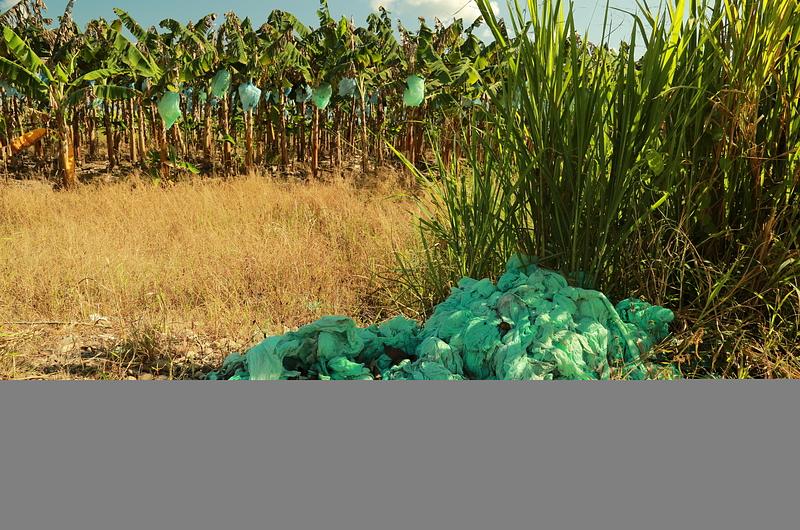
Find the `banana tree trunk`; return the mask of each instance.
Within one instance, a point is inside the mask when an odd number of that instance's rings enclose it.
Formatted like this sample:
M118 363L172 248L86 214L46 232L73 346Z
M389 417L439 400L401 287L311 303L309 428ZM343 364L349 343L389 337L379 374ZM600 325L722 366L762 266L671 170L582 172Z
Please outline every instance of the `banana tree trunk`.
M174 125L172 129L176 146L176 149L183 157L185 160L187 158L187 154L186 145L184 141L182 133L179 125Z
M341 119L342 117L340 112L336 112L335 117L336 115L334 129L336 131L335 135L334 156L334 165L338 168L341 164L342 155L341 150L341 133L340 129Z
M126 104L126 110L128 126L129 140L129 147L131 163L135 166L138 162L137 135L137 129L133 99L129 99Z
M213 141L212 120L211 116L212 112L211 102L206 102L204 109L203 154L206 164L213 166L213 155L212 151Z
M262 162L265 166L269 164L271 158L276 152L275 146L277 141L274 124L272 120L268 120L266 125L264 154Z
M365 173L369 171L368 145L366 115L366 99L362 90L361 97L361 108L362 112L361 121L361 135L362 157L362 171Z
M23 133L22 125L21 110L17 98L12 98L12 107L13 111L12 118L12 122L16 130L21 134Z
M406 112L406 123L405 146L405 155L408 160L413 162L413 155L412 151L413 141L413 130L412 109L408 109Z
M144 110L141 101L139 103L135 108L137 112L137 118L139 123L138 130L139 153L142 164L144 167L147 153L146 141L145 138L146 131Z
M312 176L316 179L318 175L319 163L320 134L319 119L319 110L315 105L313 113L312 136Z
M58 155L59 164L62 175L62 182L65 189L69 189L74 188L77 184L77 180L75 170L74 157L72 157L71 140L71 135L64 112L59 109L56 116L57 124L57 130L59 150Z
M281 104L279 109L280 137L280 145L282 165L286 168L289 164L286 127L285 104L285 95L281 93Z
M8 165L10 149L7 145L7 142L0 146L0 158L2 159L3 169L3 174L6 181L8 181L10 174L8 169Z
M103 104L104 112L104 123L106 135L106 140L108 164L108 170L110 171L114 169L115 165L115 149L114 136L111 124L111 108L104 100Z
M421 106L417 112L417 119L415 125L415 133L414 158L415 165L421 161L424 147L424 132L422 124L424 113Z
M377 133L376 141L377 161L378 166L383 166L384 160L384 151L383 140L384 134L383 134L385 122L385 110L382 101L379 101L377 109L377 125L376 129Z
M301 163L305 163L306 149L306 128L305 124L306 110L306 103L302 103L300 106L300 114L302 118L300 122L300 140L299 145L298 158Z
M224 138L223 145L223 174L227 175L230 171L231 163L231 147L229 142L230 132L228 116L228 97L226 94L222 99L222 104L220 107L220 115L219 117L222 128L223 138Z
M245 135L245 164L246 172L251 173L254 169L253 133L253 111L251 110L244 113Z
M82 143L81 138L81 130L80 126L81 122L81 113L74 111L72 119L72 143L75 161L80 160Z
M10 156L10 139L12 135L12 124L9 122L3 133L0 137L0 158L2 158L4 176L7 181L9 177L8 164ZM3 115L10 118L11 113L8 105L6 99L2 99L2 107Z
M255 163L262 163L265 157L265 141L264 112L265 105L262 99L257 107L254 117L253 129L254 139L254 153Z
M170 174L168 162L169 154L169 144L167 138L167 132L162 120L159 125L159 135L160 157L160 173L163 179L169 179Z
M353 150L352 148L355 142L355 127L357 111L356 103L353 97L352 103L352 107L350 115L348 122L347 143L349 147L347 151L348 156L352 157Z
M89 144L89 151L88 156L90 160L94 160L96 157L97 146L96 121L96 113L93 105L90 104L90 108L87 120L87 133Z
M160 146L160 130L162 122L158 115L155 103L151 103L149 107L149 116L151 128L151 136L156 143L157 146Z

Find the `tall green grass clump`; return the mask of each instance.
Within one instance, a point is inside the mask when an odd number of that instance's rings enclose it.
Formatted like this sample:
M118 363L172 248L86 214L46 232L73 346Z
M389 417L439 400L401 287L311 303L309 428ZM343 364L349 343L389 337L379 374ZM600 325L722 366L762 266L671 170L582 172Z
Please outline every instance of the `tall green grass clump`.
M576 285L601 289L616 297L637 294L677 310L680 322L671 341L660 348L689 373L747 377L800 375L798 335L800 328L800 268L798 140L800 136L799 108L800 6L779 0L674 1L653 10L642 2L626 41L613 48L609 41L608 7L601 42L593 43L578 34L571 7L554 0L511 4L509 24L496 18L487 0L477 0L507 66L492 102L489 124L462 141L481 152L417 175L430 187L431 207L421 226L427 257L421 269L406 269L405 279L420 292L445 278L452 282L465 272L479 277L499 274L508 255L519 251L564 274Z

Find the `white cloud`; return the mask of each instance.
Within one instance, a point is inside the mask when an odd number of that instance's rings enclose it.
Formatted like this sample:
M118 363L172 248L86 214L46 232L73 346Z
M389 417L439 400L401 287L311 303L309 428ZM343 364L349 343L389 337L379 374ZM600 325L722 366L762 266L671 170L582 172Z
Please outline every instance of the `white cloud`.
M385 9L389 10L393 9L395 0L371 0L370 4L372 9L376 10L380 7L384 7Z
M404 17L423 17L431 24L436 17L445 22L449 22L456 18L462 18L467 24L471 23L480 16L480 12L474 0L372 0L371 4L374 10L382 6L397 16ZM493 1L491 5L496 14L500 12L498 2Z

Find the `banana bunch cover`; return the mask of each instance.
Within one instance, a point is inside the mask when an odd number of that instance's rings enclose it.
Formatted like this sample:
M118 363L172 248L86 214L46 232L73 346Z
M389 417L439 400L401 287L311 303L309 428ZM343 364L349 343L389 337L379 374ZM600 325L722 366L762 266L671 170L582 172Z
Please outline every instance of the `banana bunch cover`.
M231 82L231 74L226 70L220 70L213 79L211 85L211 94L216 98L222 98L229 90Z
M257 106L261 96L261 90L255 86L250 82L240 85L238 91L243 110L247 112L251 111Z
M405 106L412 107L416 107L420 106L424 99L425 95L425 82L423 78L417 75L409 76L406 81L407 87L403 95L403 101Z
M312 100L314 104L318 109L323 110L327 107L330 102L332 94L332 88L329 83L325 83L312 90Z
M173 92L168 92L163 95L158 104L158 112L165 124L165 128L168 130L175 124L182 114L180 108L180 94Z

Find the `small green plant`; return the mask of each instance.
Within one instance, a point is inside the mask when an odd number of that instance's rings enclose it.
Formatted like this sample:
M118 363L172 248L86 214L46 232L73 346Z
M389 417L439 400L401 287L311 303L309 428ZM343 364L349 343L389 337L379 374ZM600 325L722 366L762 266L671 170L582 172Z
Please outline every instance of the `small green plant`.
M171 169L170 176L174 179L181 175L196 175L200 174L200 169L196 166L187 161L180 159L176 150L170 146L169 150L167 166ZM147 172L154 181L161 181L162 177L160 155L158 150L149 150L146 157L146 162Z

